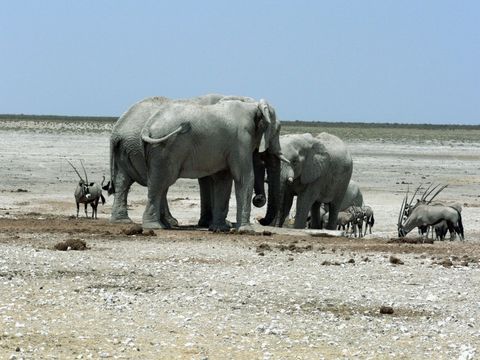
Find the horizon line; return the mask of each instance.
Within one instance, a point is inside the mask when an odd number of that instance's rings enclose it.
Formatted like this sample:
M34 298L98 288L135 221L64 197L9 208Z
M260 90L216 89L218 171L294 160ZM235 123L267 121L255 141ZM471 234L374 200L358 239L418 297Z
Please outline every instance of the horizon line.
M480 128L480 121L478 125L471 124L443 123L439 124L433 123L424 123L389 121L382 122L368 121L354 121L338 120L334 121L330 120L291 120L281 119L282 122L304 124L306 125L314 123L320 123L332 125L338 124L341 125L378 125L401 126L405 126L412 127L417 126L440 127L452 127L457 126L469 128ZM7 113L0 113L0 120L15 120L15 118L23 118L26 120L36 118L40 120L45 120L49 119L54 120L60 120L63 118L82 120L88 120L113 121L121 116L93 115L65 115L43 114L29 114L21 113L17 114Z

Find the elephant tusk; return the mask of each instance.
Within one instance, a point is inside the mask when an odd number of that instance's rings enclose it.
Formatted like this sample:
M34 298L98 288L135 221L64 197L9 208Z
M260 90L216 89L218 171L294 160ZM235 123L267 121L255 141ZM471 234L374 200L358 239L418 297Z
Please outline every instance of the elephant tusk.
M287 182L290 184L294 183L293 182L293 178L292 177L288 177Z
M279 159L284 162L288 164L290 164L290 162L283 154L279 153L280 154L276 154Z

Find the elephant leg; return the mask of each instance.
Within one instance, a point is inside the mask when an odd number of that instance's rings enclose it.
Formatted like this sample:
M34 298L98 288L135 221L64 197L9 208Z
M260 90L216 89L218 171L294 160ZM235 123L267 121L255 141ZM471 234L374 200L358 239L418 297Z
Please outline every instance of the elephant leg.
M133 183L133 181L127 174L119 173L115 175L114 190L115 188L113 205L112 206L110 222L115 223L130 223L133 221L128 217L127 202L127 198L130 187Z
M78 219L79 215L79 204L80 203L76 202L77 214L76 216Z
M178 223L179 224L177 219L173 217L170 211L167 198L167 194L166 193L163 199L162 197L161 204L160 214L161 213L160 221L166 225L170 227L178 227Z
M342 200L341 198L340 202L333 202L329 203L329 213L328 222L326 226L326 229L331 230L335 230L340 206L339 206Z
M314 202L312 206L310 211L311 215L311 228L314 229L321 229L322 226L321 225L320 208L321 204L320 202Z
M204 228L208 228L211 224L213 220L213 207L212 209L214 199L213 188L213 178L210 176L206 176L208 177L199 178L198 181L200 189L200 197L201 209L200 218L198 222L198 226Z
M306 225L307 217L308 219L308 214L315 200L311 198L311 197L308 191L300 193L297 197L297 203L295 220L294 227L298 229L304 229Z
M166 229L170 228L169 224L163 223L164 215L165 206L162 202L163 199L166 199L166 195L169 187L175 182L176 177L171 174L177 174L176 169L169 169L171 172L165 171L165 167L161 162L157 162L149 170L147 202L142 220L144 229Z
M254 176L251 161L238 168L232 168L230 169L234 179L235 185L235 192L237 205L236 224L236 228L239 230L252 230L250 222L251 202L253 191ZM246 155L240 158L251 159L251 156Z
M213 186L212 191L214 195L213 208L213 219L212 223L209 227L210 230L215 231L226 231L230 230L231 226L226 220L229 208L229 203L232 187L232 178L229 172L222 172L212 176L213 182Z

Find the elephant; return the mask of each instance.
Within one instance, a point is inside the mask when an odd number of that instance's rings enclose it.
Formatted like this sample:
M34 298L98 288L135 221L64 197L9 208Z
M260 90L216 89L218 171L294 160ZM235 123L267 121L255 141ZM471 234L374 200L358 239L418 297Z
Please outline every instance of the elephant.
M273 216L267 207L267 215L259 222L264 225L273 225L281 227L292 206L293 198L296 194L297 198L296 214L294 228L305 228L308 215L310 210L312 217L312 228L321 228L320 207L321 203L329 204L329 213L327 229L336 229L337 216L351 177L353 166L350 154L344 143L336 136L326 133L321 133L315 137L310 134L302 134L284 135L280 137L280 143L283 154L289 162L281 162L280 192L276 194L269 191L268 204L277 197L277 213Z
M358 184L354 181L350 180L344 197L340 206L340 211L342 211L346 209L351 206L355 206L360 207L364 206L363 195L360 189Z
M247 230L251 228L250 219L250 201L252 197L254 181L254 156L272 157L269 161L275 162L276 173L272 173L271 181L273 188L279 188L280 174L280 160L288 161L282 156L279 139L280 123L276 118L274 109L264 100L256 102L233 99L223 99L215 104L204 105L193 102L166 102L153 113L141 131L147 170L147 185L148 189L147 204L143 216L143 227L149 229L166 228L162 221L165 210L162 206L168 188L179 178L202 178L212 175L213 191L213 209L212 230L228 230L226 218L233 179L237 204L236 229Z
M119 118L114 126L110 139L110 168L111 172L110 181L105 188L109 193L114 195L110 221L115 223L120 222L131 222L127 209L127 198L130 187L135 182L147 187L147 172L143 141L141 139L141 132L148 119L164 105L171 102L184 103L190 102L205 105L214 104L222 100L230 100L235 99L247 102L255 102L254 98L239 96L227 96L219 94L209 94L193 98L173 100L165 97L150 97L136 103L132 106ZM207 228L212 222L212 194L213 180L210 176L199 179L201 203L201 213L198 225ZM165 226L175 226L179 223L170 213L166 196L162 203L164 207L162 212L164 216L161 220Z

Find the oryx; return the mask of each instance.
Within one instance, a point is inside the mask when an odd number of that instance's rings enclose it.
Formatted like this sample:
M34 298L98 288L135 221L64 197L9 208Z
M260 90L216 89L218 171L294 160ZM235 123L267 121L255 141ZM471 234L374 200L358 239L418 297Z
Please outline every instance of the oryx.
M419 186L410 200L408 198L408 191L404 198L398 217L398 236L403 237L416 227L424 229L429 226L433 226L443 221L445 221L451 234L451 240L454 240L455 234L459 234L461 240L464 240L464 233L461 215L460 211L454 207L438 204L434 206L431 202L441 191L447 187L446 185L439 188L435 194L429 200L428 197L438 186L438 185L431 190L429 186L419 201L412 207L413 200L420 187Z
M101 199L103 206L105 202L105 198L102 194L102 190L101 185L93 182L89 183L87 174L82 160L80 160L84 173L85 179L82 178L80 174L71 162L67 160L77 174L79 176L80 180L75 190L74 195L76 203L77 211L77 219L79 215L79 204L82 203L85 205L85 216L88 217L87 209L87 205L90 204L92 208L92 213L91 217L97 219L97 210L98 204ZM103 175L102 186L105 179Z

